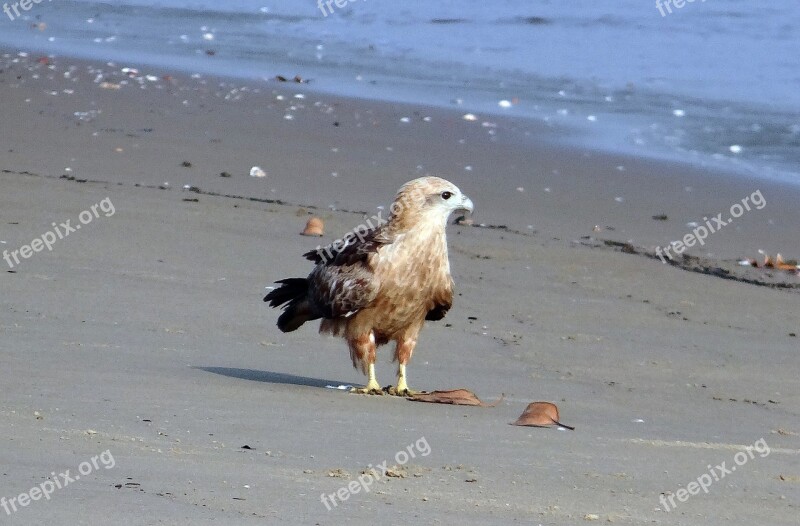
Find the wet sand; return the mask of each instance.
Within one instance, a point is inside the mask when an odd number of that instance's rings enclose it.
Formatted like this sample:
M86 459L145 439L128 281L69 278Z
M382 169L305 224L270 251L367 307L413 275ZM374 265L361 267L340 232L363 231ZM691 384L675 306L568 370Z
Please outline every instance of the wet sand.
M306 85L264 83L256 86L147 70L129 77L116 65L0 54L3 145L0 155L0 250L13 251L107 199L114 208L11 268L2 262L0 402L0 497L12 498L108 450L115 466L98 468L51 495L1 518L11 525L59 520L71 524L333 524L350 523L573 524L597 520L626 524L794 524L800 505L797 276L738 267L736 260L766 253L798 257L798 189L675 165L561 147L554 142L569 131L507 118L462 119L467 110L449 111L317 95ZM362 383L342 341L318 336L314 325L285 336L274 325L278 313L260 302L271 281L311 270L300 254L341 235L389 204L400 183L428 172L453 180L476 203L475 227L453 226L448 233L454 278L460 294L445 321L426 325L409 370L411 387L424 390L467 387L489 402L506 394L496 408L458 407L352 395L325 386ZM785 287L762 286L665 265L651 251L693 231L686 223L717 215L758 189L767 205L747 212L688 253L746 279ZM508 426L532 400L552 400L575 431ZM336 492L384 460L396 470L329 510L319 496ZM678 491L723 462L738 469L680 503ZM310 213L324 217L327 234L322 240L297 235ZM385 385L395 380L389 349L379 350L378 378ZM770 447L736 466L736 455L761 440ZM678 504L670 513L660 509L662 495ZM265 169L266 178L249 177L252 165ZM418 453L402 466L400 451ZM428 454L409 448L424 439Z

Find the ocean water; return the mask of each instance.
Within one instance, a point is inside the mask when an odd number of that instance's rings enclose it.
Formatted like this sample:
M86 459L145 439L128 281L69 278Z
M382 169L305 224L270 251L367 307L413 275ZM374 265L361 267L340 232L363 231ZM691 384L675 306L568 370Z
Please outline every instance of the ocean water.
M751 177L777 178L800 185L800 2L796 0L687 0L680 9L664 0L660 10L654 0L436 0L342 0L320 7L315 0L124 0L120 1L44 0L19 17L0 12L0 46L135 64L145 64L194 72L220 74L260 81L279 74L313 79L311 88L346 95L460 108L466 112L511 114L576 129L568 139L589 147L727 168ZM45 22L44 31L31 25Z

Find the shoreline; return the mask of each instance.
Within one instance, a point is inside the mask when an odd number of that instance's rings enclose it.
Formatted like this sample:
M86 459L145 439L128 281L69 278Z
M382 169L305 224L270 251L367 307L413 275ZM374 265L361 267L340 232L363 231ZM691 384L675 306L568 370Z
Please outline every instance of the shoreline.
M558 118L556 101L550 101L552 113L542 113L538 103L527 113L515 114L506 109L483 102L462 106L451 100L448 104L442 99L420 101L407 94L381 92L376 94L368 89L345 89L340 86L319 84L315 79L306 79L297 74L305 83L302 88L323 97L351 101L359 101L372 105L388 105L413 108L426 108L431 111L458 114L474 114L482 116L481 120L515 122L534 130L547 132L544 138L552 147L577 151L588 151L605 156L638 159L642 161L722 174L726 177L751 178L768 183L800 189L799 174L774 167L758 167L735 157L714 158L720 154L702 153L693 150L675 151L661 145L652 150L645 150L623 141L623 137L638 127L647 125L643 122L637 126L613 113L605 114L600 107L577 109L578 113L567 111L571 118ZM114 64L117 68L129 63L138 69L148 70L159 76L165 75L187 78L194 76L223 83L227 82L262 89L290 90L294 73L277 68L268 75L236 75L233 71L220 72L204 69L202 73L189 66L171 67L165 64L133 61L106 60L79 56L54 54L41 47L34 51L18 49L10 51L0 47L0 53L26 52L88 64ZM611 129L619 129L614 133L616 144L603 139L582 120L571 120L583 111L588 112L584 117L596 112L612 119ZM332 83L347 83L345 78L327 77L323 80ZM274 82L277 75L287 79L286 84ZM723 107L726 101L714 101L715 105ZM448 92L448 87L436 87L443 93ZM768 106L762 102L759 106L766 110ZM383 83L389 81L378 76ZM628 132L622 131L626 127L631 128ZM367 82L363 78L356 83ZM470 88L481 93L479 88Z
M95 24L90 11L80 15L71 10L53 11L50 16L77 17L66 29L51 23L50 34L69 49L65 52L91 60L103 56L170 69L169 62L178 63L186 76L196 71L207 75L238 78L238 82L253 84L277 74L316 76L320 82L315 89L333 95L372 101L422 103L453 110L453 94L473 105L464 111L500 113L507 112L571 126L574 132L585 136L578 146L647 157L651 159L686 160L690 163L749 176L754 174L800 186L796 165L796 113L790 104L776 109L769 101L789 99L779 96L763 99L763 89L746 97L741 92L722 89L699 89L695 81L687 92L681 91L682 82L669 83L657 77L633 80L611 67L613 81L586 76L585 66L574 80L568 73L543 67L517 75L512 63L497 71L487 64L472 69L470 77L463 77L454 61L446 62L448 70L440 71L430 65L389 73L380 59L393 48L372 41L363 62L347 55L354 50L332 38L344 28L334 25L330 33L314 34L319 10L305 5L312 16L299 24L301 36L296 40L276 29L293 51L288 53L276 46L266 46L266 53L253 60L252 49L239 47L242 39L254 39L261 28L251 31L227 20L217 28L205 26L211 33L197 33L193 24L179 24L180 37L169 30L152 35L163 46L146 46L134 52L119 43L136 38L124 29L106 25L99 17ZM20 32L19 45L35 47L44 53L62 53L37 32ZM106 44L100 35L90 43L67 32L75 27L91 31L116 33ZM254 16L274 21L297 22L267 8ZM786 147L777 157L771 147L770 134ZM763 135L742 132L749 126L771 130ZM718 125L724 138L705 129ZM501 111L497 104L501 99L513 104ZM633 107L615 103L633 97ZM560 26L563 20L552 19L546 25ZM736 118L728 118L732 106ZM83 19L92 18L91 26ZM539 27L536 31L556 28ZM678 75L681 68L671 68ZM522 27L524 20L516 19Z

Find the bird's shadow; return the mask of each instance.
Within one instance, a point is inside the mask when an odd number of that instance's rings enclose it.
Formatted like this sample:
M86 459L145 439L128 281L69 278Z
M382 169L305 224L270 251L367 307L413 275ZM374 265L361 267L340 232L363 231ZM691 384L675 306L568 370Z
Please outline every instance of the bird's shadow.
M193 368L216 374L246 380L279 384L296 385L320 388L325 388L329 385L335 386L344 385L350 383L337 380L330 380L301 376L285 373L247 369L222 367L198 366Z

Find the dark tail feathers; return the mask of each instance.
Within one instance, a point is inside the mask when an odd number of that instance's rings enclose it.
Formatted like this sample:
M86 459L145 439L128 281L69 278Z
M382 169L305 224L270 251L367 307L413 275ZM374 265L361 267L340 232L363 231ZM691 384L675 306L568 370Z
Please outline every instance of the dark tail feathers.
M277 307L289 302L297 300L302 300L306 296L308 289L308 280L305 278L289 278L277 281L281 286L270 291L264 298L264 302L269 302L270 307Z
M295 330L307 321L320 317L312 315L307 296L308 288L308 280L305 278L289 278L275 282L281 284L281 286L271 291L264 297L264 301L269 303L270 307L277 307L286 304L283 308L286 310L279 317L277 325L282 332L290 332Z

